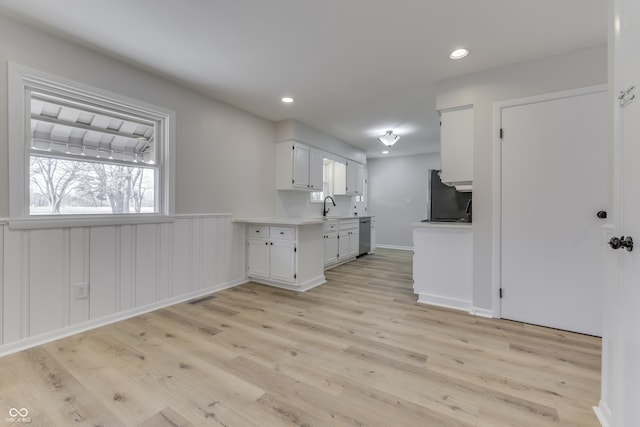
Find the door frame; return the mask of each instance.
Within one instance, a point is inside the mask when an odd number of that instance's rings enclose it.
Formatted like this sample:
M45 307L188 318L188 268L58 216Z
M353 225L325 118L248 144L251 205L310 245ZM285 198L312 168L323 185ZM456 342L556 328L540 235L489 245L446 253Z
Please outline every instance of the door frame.
M493 197L492 208L493 212L492 235L492 305L494 318L502 318L502 312L501 299L499 294L502 282L502 260L501 253L502 231L501 227L502 221L502 149L500 131L502 124L502 109L561 99L602 92L608 92L608 84L601 84L574 89L549 93L527 97L513 99L494 103L493 110L493 158L492 191Z

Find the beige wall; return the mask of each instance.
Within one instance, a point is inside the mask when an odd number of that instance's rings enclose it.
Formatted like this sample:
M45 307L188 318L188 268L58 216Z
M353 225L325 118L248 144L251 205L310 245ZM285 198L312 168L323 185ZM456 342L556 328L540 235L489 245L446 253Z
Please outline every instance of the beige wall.
M493 107L495 102L600 84L605 84L607 80L607 47L603 45L566 54L549 57L443 81L437 83L437 98L436 105L438 110L468 104L474 104L475 129L474 134L474 194L473 217L474 249L473 282L474 286L473 307L492 309L492 272L493 202L492 178L493 174Z
M177 140L176 145L176 213L230 213L240 216L258 216L273 215L275 211L275 125L269 121L209 98L153 75L59 38L54 37L0 16L0 117L0 217L8 217L9 191L7 117L7 61L13 62L78 82L176 111Z

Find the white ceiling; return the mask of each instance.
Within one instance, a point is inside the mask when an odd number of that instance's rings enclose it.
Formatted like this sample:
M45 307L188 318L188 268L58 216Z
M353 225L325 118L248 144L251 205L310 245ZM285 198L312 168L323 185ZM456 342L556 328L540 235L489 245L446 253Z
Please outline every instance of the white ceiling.
M402 136L390 154L401 155L439 150L438 116L435 110L435 85L437 81L527 60L606 43L607 0L91 0L0 0L0 13L61 36L196 89L218 99L273 121L294 119L367 151L368 157L379 157L383 147L375 138L390 128ZM466 59L454 62L448 58L449 51L462 45L472 51ZM280 97L293 96L297 102L289 105L281 104Z

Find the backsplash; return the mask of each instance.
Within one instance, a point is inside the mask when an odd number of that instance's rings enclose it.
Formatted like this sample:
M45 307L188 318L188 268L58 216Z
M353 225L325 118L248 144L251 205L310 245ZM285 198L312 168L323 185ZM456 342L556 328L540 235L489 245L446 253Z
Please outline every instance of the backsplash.
M309 193L304 191L276 191L276 216L283 217L317 217L322 216L323 207L323 203L311 202ZM331 207L328 216L348 216L353 215L354 196L333 196L336 203L335 207L328 202L327 205Z

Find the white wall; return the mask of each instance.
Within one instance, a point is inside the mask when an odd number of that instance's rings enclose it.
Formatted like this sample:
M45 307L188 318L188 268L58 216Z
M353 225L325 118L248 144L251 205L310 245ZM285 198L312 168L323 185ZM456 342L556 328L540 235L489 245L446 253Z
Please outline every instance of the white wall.
M493 218L492 205L493 201L492 186L493 161L492 154L494 137L493 132L493 106L494 102L607 83L607 47L603 45L566 54L549 57L439 82L437 86L437 110L473 103L475 120L474 143L474 203L473 208L474 280L473 306L492 310L492 256Z
M368 212L376 217L376 245L406 248L411 248L413 244L412 230L410 224L427 218L428 182L428 170L440 168L440 158L439 153L385 158L374 158L368 160L368 187L369 203Z
M205 213L228 212L241 216L254 216L273 215L275 210L275 151L273 145L275 138L275 125L271 122L199 94L153 75L0 16L0 81L5 83L0 84L0 129L7 129L7 60L78 82L176 111L177 130L176 153L176 213ZM0 218L8 215L8 188L7 132L0 132Z

